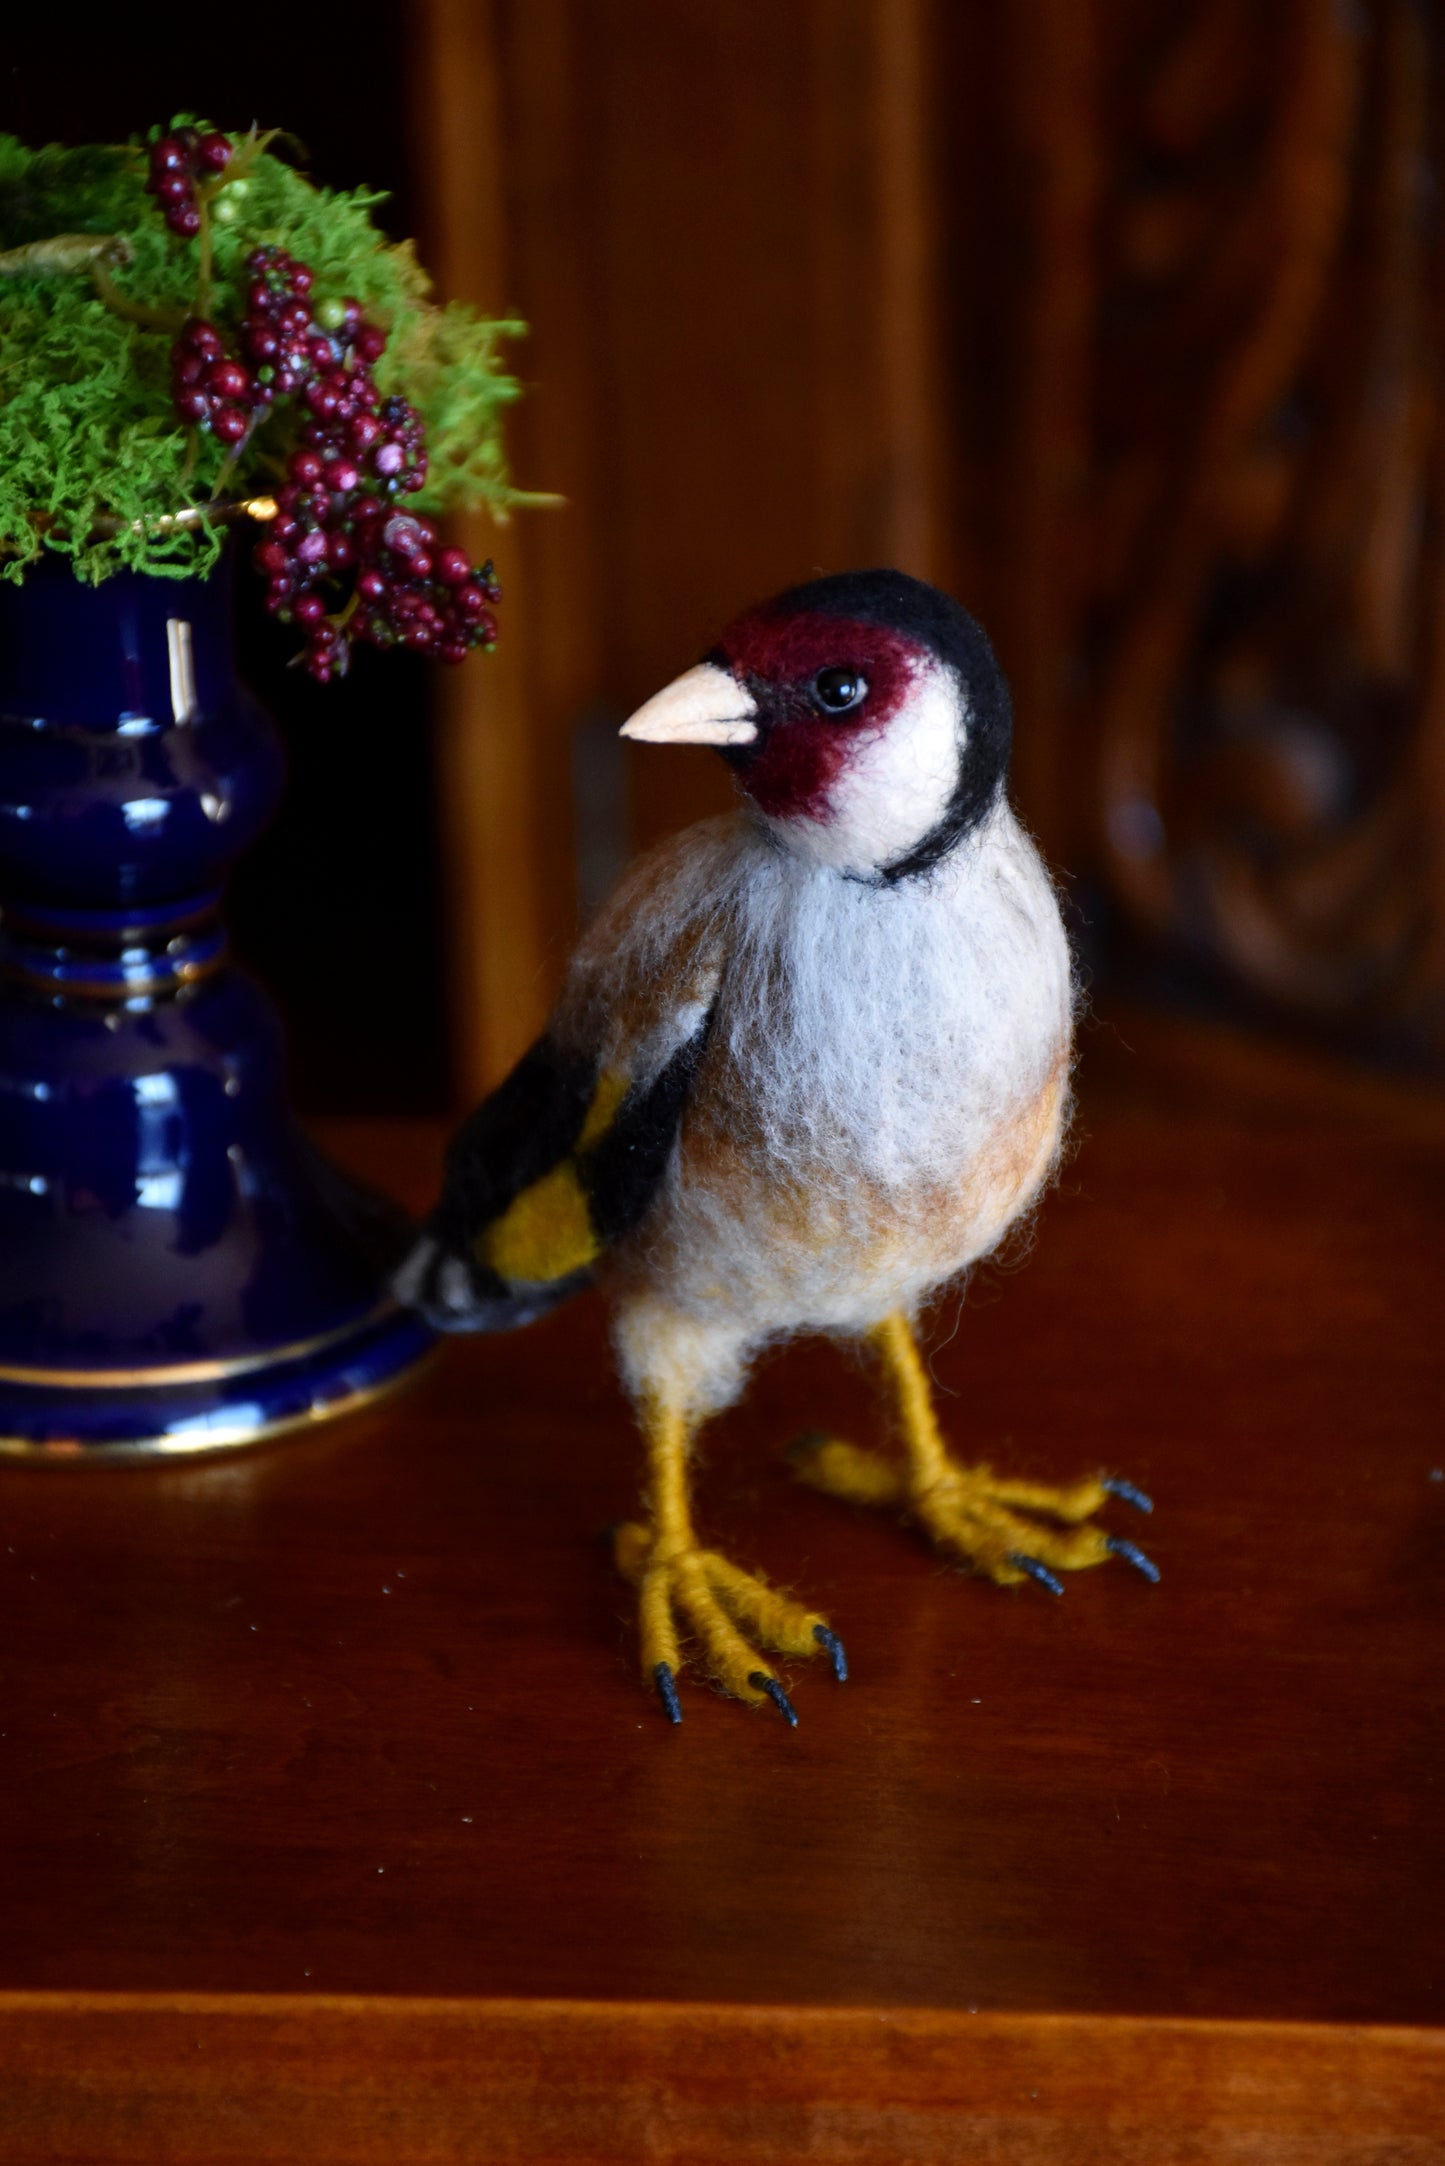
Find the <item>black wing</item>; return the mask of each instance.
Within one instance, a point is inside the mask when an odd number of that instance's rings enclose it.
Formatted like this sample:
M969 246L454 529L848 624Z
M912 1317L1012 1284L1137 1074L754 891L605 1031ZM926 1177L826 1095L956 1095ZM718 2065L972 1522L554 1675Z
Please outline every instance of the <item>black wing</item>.
M420 1309L435 1328L448 1331L501 1331L533 1321L588 1283L604 1250L630 1232L643 1216L665 1172L706 1036L705 1022L651 1078L634 1083L623 1070L562 1048L548 1035L537 1041L509 1076L465 1122L448 1148L443 1193L418 1242L393 1282L399 1299Z

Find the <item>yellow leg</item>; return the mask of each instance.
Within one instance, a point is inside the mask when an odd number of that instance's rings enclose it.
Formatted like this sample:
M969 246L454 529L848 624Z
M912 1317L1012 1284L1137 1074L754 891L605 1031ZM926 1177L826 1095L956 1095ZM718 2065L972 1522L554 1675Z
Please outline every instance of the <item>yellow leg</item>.
M792 1725L797 1714L758 1648L804 1657L827 1651L839 1678L847 1676L843 1648L821 1615L803 1607L716 1552L698 1546L691 1518L687 1480L688 1424L678 1408L651 1399L642 1403L641 1419L647 1453L651 1524L624 1524L614 1535L614 1551L619 1570L638 1589L642 1668L672 1722L682 1720L675 1681L684 1663L677 1627L681 1616L696 1632L706 1666L728 1693L750 1705L774 1704Z
M881 1365L905 1456L900 1463L832 1438L813 1441L797 1455L798 1473L809 1485L855 1502L903 1504L940 1544L1001 1585L1031 1577L1061 1593L1056 1571L1089 1568L1119 1554L1153 1580L1158 1571L1136 1546L1087 1523L1114 1492L1148 1510L1148 1501L1128 1486L1097 1477L1062 1487L997 1477L989 1466L960 1467L950 1459L939 1430L928 1381L908 1319L896 1312L868 1335Z

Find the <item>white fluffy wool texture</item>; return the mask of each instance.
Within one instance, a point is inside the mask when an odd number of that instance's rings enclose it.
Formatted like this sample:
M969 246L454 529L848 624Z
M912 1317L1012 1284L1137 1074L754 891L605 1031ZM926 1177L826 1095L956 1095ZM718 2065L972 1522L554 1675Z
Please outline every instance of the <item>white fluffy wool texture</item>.
M752 1353L765 1341L805 1329L854 1336L899 1307L908 1311L990 1249L1035 1199L1056 1161L1065 1108L1071 1019L1070 959L1052 888L1038 855L1001 796L988 816L930 873L889 886L855 879L787 845L744 812L691 829L638 865L579 952L556 1028L644 1083L713 1011L711 1026L667 1178L646 1219L613 1260L617 1339L625 1379L634 1393L668 1396L701 1415L735 1396Z

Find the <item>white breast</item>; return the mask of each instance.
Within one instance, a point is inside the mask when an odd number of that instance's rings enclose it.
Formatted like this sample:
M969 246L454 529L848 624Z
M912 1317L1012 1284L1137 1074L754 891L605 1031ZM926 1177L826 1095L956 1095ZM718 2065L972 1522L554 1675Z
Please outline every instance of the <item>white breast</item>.
M668 1297L701 1315L727 1306L750 1336L795 1328L854 1329L919 1296L996 1242L1009 1219L1031 1202L1055 1154L1070 1030L1070 963L1056 901L1038 854L1003 802L932 874L884 888L851 880L743 829L728 902L727 953L710 1040L672 1177L647 1225L648 1250L668 1279ZM1054 1087L1037 1145L1011 1155L1010 1137ZM1000 1184L980 1175L1002 1152L1011 1170Z

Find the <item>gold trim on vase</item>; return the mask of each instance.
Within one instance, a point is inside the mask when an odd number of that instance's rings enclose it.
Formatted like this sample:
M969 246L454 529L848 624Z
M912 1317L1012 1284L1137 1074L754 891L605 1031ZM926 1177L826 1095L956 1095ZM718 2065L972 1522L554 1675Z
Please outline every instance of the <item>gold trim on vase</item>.
M375 1384L355 1390L344 1397L324 1400L296 1413L246 1427L224 1427L220 1415L212 1426L105 1444L63 1438L41 1441L0 1435L0 1460L56 1467L175 1460L234 1452L368 1408L413 1382L439 1351L432 1345L401 1370Z
M21 983L60 999L75 998L123 1003L131 1000L175 993L201 983L223 967L230 958L225 950L215 956L201 961L181 961L161 976L123 980L97 981L57 978L52 972L29 967L9 953L0 958L0 972Z
M225 1379L302 1360L360 1334L401 1311L389 1298L361 1316L310 1338L265 1349L251 1355L129 1368L62 1369L0 1364L0 1381L28 1386L107 1390L126 1388L158 1388Z

